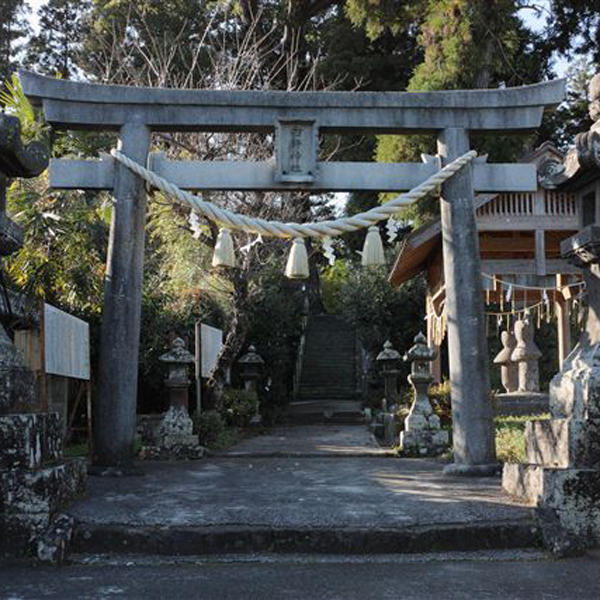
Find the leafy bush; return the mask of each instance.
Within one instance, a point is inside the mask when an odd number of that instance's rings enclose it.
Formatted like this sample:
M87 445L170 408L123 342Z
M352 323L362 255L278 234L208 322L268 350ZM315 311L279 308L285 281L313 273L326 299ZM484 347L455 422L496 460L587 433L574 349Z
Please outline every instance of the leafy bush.
M548 414L544 414L537 416L513 416L499 417L495 420L496 432L496 449L498 461L504 463L525 462L525 424L532 419L541 420L550 418Z
M226 426L223 417L215 410L209 410L196 415L194 418L195 428L199 437L200 443L211 448L221 437L225 431Z
M429 397L434 411L439 418L442 427L452 427L452 421L451 388L451 384L449 380L444 380L442 383L431 386L429 393Z
M258 409L259 404L256 392L240 389L233 389L229 388L224 391L223 400L223 409L225 418L228 424L243 428L249 426L251 419Z

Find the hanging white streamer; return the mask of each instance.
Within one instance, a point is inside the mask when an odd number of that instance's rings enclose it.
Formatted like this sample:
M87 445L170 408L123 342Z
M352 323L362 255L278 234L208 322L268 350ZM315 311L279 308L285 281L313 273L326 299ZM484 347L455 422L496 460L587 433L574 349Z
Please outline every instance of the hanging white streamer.
M323 255L327 258L330 265L333 266L335 262L336 258L334 250L332 243L332 237L326 236L322 238Z
M188 220L192 234L195 239L199 239L202 234L201 224L198 215L198 213L192 210L190 213Z
M245 253L243 254L248 254L252 248L258 244L263 243L263 240L262 235L259 234L253 241L241 247L240 248L240 252Z
M549 305L549 298L546 290L544 290L543 293L543 302L546 307Z
M393 217L391 217L387 220L386 227L388 238L388 242L391 243L395 241L397 237L398 233L402 226L401 222L397 220Z
M509 286L506 293L506 302L510 302L513 293L513 289L512 285L509 285Z

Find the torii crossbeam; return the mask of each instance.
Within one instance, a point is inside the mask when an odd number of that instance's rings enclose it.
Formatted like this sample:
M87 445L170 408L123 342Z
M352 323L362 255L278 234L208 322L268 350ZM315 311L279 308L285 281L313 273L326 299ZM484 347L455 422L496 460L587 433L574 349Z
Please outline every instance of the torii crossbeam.
M396 92L274 92L155 89L90 84L53 79L27 72L19 73L25 93L33 103L42 105L47 123L59 129L119 131L121 152L185 189L346 191L361 190L401 191L418 185L440 167L470 150L469 133L523 133L539 127L544 108L556 106L565 96L565 80L507 89L416 93ZM447 469L453 473L486 474L496 471L496 465L477 233L474 212L474 192L533 191L537 188L535 168L531 165L493 165L480 161L464 168L442 187L441 207L448 322L448 342L453 412L454 463ZM139 344L146 194L142 180L108 157L96 161L51 161L50 184L57 188L112 189L115 202L107 266L95 423L94 464L98 469L116 473L127 472L132 465L136 418L137 366ZM276 132L275 161L262 163L238 162L183 162L166 160L162 155L150 154L150 140L152 131ZM439 161L412 164L322 163L317 160L319 133L358 133L400 134L431 133L437 135Z

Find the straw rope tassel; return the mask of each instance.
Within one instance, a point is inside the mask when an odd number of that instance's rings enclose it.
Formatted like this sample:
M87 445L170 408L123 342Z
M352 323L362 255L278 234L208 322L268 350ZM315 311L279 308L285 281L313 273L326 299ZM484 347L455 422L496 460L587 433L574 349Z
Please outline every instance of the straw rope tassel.
M309 270L308 257L304 239L300 238L295 238L292 244L285 271L285 276L290 279L305 279L309 277Z
M368 232L364 243L361 262L363 266L368 266L385 265L385 260L383 246L379 230L377 226L372 226L368 228Z
M220 266L235 267L235 255L233 241L230 232L227 228L221 228L218 235L214 250L212 261L212 266L215 267Z

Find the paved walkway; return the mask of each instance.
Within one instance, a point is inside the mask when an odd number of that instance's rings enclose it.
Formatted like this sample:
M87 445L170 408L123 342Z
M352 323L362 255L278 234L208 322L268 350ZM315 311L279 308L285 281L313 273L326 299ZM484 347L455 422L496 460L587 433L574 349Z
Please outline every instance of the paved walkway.
M366 427L356 426L314 425L312 426L302 426L280 427L274 429L266 435L259 435L245 440L220 455L236 457L339 457L347 456L375 457L394 456L391 451L380 447L375 438Z
M285 599L290 600L447 600L596 600L598 596L598 576L600 561L595 557L558 561L512 554L503 559L496 554L488 557L458 559L446 556L441 560L429 560L425 557L419 561L384 557L380 560L357 557L287 557L283 560L253 558L245 562L211 560L188 562L178 558L169 563L163 559L140 566L131 558L116 564L74 565L58 569L44 565L34 569L25 566L0 564L0 599L36 600L43 598L66 600L162 599L243 600Z
M469 479L442 476L442 463L428 460L390 458L378 449L366 428L354 426L338 427L317 427L277 428L270 434L245 441L223 456L194 462L164 463L142 462L146 476L117 479L90 477L86 495L72 507L71 513L81 522L99 524L192 526L232 526L334 528L346 527L375 528L395 528L409 526L521 520L530 517L530 510L514 503L501 492L499 478ZM291 458L270 455L291 452Z

